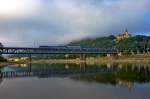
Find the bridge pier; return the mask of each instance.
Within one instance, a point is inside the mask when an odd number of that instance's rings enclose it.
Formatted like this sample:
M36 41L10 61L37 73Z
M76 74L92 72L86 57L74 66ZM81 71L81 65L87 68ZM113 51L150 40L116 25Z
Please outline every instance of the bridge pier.
M143 49L142 54L146 54L146 51L144 50Z
M31 64L32 60L32 55L30 53L29 57L29 61Z
M86 62L81 62L80 65L80 69L81 71L85 71L86 70L86 66L87 66Z
M80 54L80 60L86 62L86 55L84 54Z
M135 53L132 49L130 53L133 55L135 55Z

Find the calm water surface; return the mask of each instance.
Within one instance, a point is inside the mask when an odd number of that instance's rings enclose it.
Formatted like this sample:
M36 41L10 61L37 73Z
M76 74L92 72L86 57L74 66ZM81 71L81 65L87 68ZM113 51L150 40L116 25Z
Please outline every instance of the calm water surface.
M0 99L150 99L150 65L146 64L147 65L131 64L126 65L118 64L110 64L90 65L82 64L78 65L72 64L71 65L65 64L58 65L58 64L53 65L43 64L27 64L21 64L17 65L12 65L1 68L0 69Z

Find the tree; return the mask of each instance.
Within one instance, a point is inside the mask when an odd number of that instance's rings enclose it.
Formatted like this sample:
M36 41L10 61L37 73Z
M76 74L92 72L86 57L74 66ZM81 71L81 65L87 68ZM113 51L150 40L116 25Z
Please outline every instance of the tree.
M2 43L0 41L0 47L4 47Z
M117 38L113 35L110 35L108 38L112 40L116 39Z
M1 53L0 55L0 62L6 62L7 61L2 55ZM2 43L0 41L0 47L4 47Z

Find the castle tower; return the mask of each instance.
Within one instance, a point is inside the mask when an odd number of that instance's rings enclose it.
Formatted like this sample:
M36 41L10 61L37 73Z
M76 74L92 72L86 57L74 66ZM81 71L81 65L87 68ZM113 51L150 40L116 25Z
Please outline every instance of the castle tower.
M116 41L118 42L125 39L132 37L131 36L128 31L128 29L125 29L125 32L123 34L116 37Z
M123 38L127 38L131 37L131 36L128 31L128 30L127 28L123 34Z

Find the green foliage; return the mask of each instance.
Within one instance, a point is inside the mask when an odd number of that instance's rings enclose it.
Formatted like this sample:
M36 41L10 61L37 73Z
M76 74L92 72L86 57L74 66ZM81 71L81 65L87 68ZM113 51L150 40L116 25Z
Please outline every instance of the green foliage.
M113 72L99 73L95 74L97 75L91 76L93 75L89 76L90 75L86 76L88 75L84 76L80 76L79 78L74 78L72 79L78 80L92 82L96 82L106 84L116 85L118 83L118 79L124 81L138 82L139 83L148 82L150 81L149 76L150 78L150 73L143 71L144 72L132 71L121 71L117 72Z
M138 48L138 41L134 38L136 37L131 37L133 38L129 38L119 42L120 43L116 43L115 47L118 48L128 49L132 48L130 49Z
M115 44L115 43L114 39L107 37L102 37L100 38L90 39L86 39L79 41L72 42L68 45L78 46L87 47L95 47L108 48L112 48Z
M0 55L0 62L7 62L7 60L3 57Z
M89 38L76 41L74 41L68 44L68 46L74 46L89 47L104 48L111 48L126 49L138 49L136 48L140 49L145 48L143 47L144 45L143 41L144 42L149 42L149 46L145 46L150 48L150 38L149 36L145 36L139 35L126 39L123 40L119 42L115 42L117 41L115 39L117 38L113 35L111 35L107 37L91 38ZM41 58L44 59L44 58L49 59L49 58L52 59L50 58L55 59L65 59L65 57L66 59L65 54L57 55L53 54L55 55L38 55L38 57L35 57L41 59ZM69 55L67 58L72 59L73 57L73 59L80 56L75 55ZM97 55L92 55L95 56ZM128 53L127 51L126 53ZM92 56L91 54L90 56Z
M149 36L145 36L139 35L126 39L122 40L123 41L117 42L115 40L115 36L112 35L108 37L102 37L90 39L86 39L72 42L68 45L72 46L70 45L74 46L91 47L106 48L113 48L126 49L139 48L140 43L147 42L145 43L149 43L149 46L146 47L150 47L150 38ZM141 45L143 45L142 43Z

